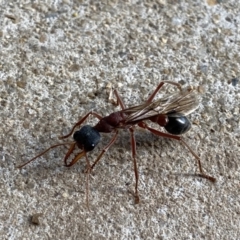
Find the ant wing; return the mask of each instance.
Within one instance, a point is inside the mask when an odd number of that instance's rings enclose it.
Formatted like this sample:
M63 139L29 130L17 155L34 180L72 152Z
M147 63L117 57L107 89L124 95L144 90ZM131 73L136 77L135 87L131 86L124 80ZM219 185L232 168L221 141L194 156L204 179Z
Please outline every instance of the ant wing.
M130 123L142 121L158 115L161 114L166 114L170 112L176 112L186 116L194 111L198 108L199 100L199 89L191 87L189 87L177 93L169 95L167 95L155 101L151 102L146 102L140 105L128 108L123 110L123 113L127 114L126 123Z

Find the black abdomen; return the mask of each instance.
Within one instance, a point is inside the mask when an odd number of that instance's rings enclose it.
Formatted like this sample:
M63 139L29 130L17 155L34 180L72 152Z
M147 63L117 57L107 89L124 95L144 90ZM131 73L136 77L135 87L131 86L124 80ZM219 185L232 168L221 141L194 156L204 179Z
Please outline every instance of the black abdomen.
M191 124L187 117L179 113L169 113L167 114L168 118L168 121L166 125L164 127L167 132L171 134L178 135L184 134L185 133L191 128Z

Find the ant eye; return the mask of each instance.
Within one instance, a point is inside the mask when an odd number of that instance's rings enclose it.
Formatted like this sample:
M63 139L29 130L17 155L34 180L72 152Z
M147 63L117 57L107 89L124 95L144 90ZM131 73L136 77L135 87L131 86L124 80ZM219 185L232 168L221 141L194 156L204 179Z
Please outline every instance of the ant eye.
M87 145L85 143L85 151L87 147L87 151L91 151L95 148L95 144Z
M92 151L99 142L100 140L100 136L99 132L92 127L88 125L84 125L80 130L75 132L73 136L74 140L77 142L78 146L83 146L83 148L86 152L91 151Z

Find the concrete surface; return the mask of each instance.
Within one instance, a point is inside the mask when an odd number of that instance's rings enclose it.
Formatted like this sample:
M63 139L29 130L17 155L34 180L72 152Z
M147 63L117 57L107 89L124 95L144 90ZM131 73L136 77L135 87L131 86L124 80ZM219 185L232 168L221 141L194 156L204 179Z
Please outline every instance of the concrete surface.
M240 161L239 147L240 125L239 118L240 36L239 32L240 14L240 3L234 0L222 1L127 1L46 1L1 1L0 36L1 53L0 58L0 134L1 138L0 167L1 202L0 207L0 239L193 239L240 239ZM90 211L86 208L85 162L84 158L71 168L64 167L62 160L67 150L64 146L57 148L20 170L16 167L58 141L58 136L68 133L75 122L90 110L106 115L118 109L109 98L110 87L117 88L127 106L138 104L148 97L162 79L180 82L183 86L194 85L205 86L206 90L198 109L189 117L193 124L191 131L183 137L199 155L205 172L217 178L216 184L190 174L198 173L197 165L193 156L178 142L160 138L142 130L136 129L137 151L140 179L139 189L141 200L139 206L133 202L134 177L128 131L122 131L117 142L98 164L90 178ZM111 135L103 135L102 143L88 156L92 163ZM172 88L164 88L159 97L165 92L172 92ZM96 122L94 118L89 118L88 125Z

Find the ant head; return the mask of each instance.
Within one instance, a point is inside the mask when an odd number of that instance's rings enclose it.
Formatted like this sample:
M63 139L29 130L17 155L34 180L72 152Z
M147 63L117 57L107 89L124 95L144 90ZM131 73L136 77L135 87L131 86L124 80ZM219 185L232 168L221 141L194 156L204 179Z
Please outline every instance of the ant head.
M88 125L84 125L80 130L75 132L73 136L73 137L77 144L79 148L80 148L86 151L84 152L92 151L99 142L100 140L100 136L99 132L92 127Z

